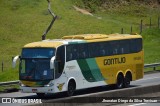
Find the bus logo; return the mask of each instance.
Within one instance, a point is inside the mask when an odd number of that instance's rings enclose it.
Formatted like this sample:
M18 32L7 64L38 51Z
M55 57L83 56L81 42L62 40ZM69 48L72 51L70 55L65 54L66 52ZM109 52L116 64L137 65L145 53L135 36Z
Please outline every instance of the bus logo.
M2 98L2 103L11 103L11 98Z
M60 84L56 87L60 90L58 91L62 91L63 85L66 83L61 83L63 84Z
M114 58L108 59L104 59L104 65L110 65L117 64L121 64L126 63L126 58L124 57L120 57L122 58Z

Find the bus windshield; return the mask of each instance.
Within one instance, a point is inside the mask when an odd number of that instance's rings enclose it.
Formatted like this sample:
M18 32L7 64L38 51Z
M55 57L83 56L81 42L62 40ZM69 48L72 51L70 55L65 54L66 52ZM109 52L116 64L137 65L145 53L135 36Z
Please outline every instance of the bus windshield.
M20 80L52 80L54 75L52 74L54 74L52 69L50 69L50 62L51 56L52 58L55 54L55 49L44 48L40 48L36 49L38 48L33 49L31 48L32 49L26 48L28 49L23 49L22 52L20 64Z
M21 54L22 58L50 58L54 56L55 54L55 49L51 48L24 48L22 51L22 56Z

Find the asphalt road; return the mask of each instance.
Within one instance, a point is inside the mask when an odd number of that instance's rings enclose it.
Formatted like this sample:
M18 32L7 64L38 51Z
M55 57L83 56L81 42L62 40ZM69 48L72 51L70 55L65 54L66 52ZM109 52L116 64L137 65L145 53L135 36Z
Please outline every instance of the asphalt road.
M149 74L145 74L143 79L138 80L136 81L132 81L131 83L131 87L142 86L151 85L160 84L160 72L156 72L156 73ZM113 88L109 86L105 87L100 87L92 88L84 90L78 91L76 92L75 96L83 96L94 93L102 92L107 91L111 91ZM23 97L24 99L31 98L36 99L37 97L35 93L24 93L18 92L15 92L11 93L4 93L0 94L0 97ZM64 98L65 96L62 94L48 94L43 100L42 98L42 102L45 101L49 100L54 99ZM149 104L145 105L147 104L139 104L138 105L146 106ZM7 104L3 104L4 106L8 106L10 104L5 105ZM15 104L16 106L18 105L16 104ZM157 104L153 105L155 106ZM1 103L0 106L2 105Z

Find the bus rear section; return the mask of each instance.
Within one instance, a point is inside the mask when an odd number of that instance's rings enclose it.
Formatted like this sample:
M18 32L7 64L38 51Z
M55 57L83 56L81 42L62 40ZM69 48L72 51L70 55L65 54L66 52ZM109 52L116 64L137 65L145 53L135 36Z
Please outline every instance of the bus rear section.
M107 42L104 44L102 45L106 45L105 48L106 46L107 55L103 57L100 57L96 58L97 63L101 70L103 76L107 79L106 82L108 84L118 84L118 88L127 87L130 85L130 81L139 80L137 79L143 78L144 60L144 55L142 42L142 38L131 38L133 39L116 40Z

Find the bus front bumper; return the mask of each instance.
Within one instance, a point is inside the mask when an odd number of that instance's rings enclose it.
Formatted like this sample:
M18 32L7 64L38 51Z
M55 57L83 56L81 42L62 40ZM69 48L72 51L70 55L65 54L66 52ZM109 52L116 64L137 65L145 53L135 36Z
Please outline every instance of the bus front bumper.
M27 87L21 86L20 89L22 93L54 93L54 91L53 86L49 87Z

